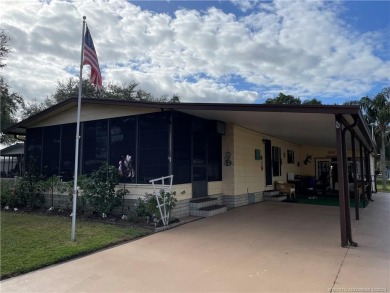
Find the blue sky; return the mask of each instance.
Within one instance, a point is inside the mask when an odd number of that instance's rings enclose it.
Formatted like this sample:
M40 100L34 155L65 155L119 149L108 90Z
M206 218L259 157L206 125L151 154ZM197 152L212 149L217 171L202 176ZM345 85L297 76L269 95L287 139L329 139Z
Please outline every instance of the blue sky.
M178 94L183 102L261 103L281 92L305 99L317 98L328 104L341 103L367 95L373 96L390 83L390 1L289 1L285 0L265 1L128 1L124 0L90 1L5 1L0 2L1 27L7 31L11 38L10 44L14 52L9 57L3 74L12 90L18 92L28 100L34 99L41 100L54 93L58 81L63 81L70 77L77 78L79 70L80 42L82 15L86 16L99 58L104 83L119 83L138 82L140 88L151 92L156 96ZM83 76L89 75L89 66L83 69Z

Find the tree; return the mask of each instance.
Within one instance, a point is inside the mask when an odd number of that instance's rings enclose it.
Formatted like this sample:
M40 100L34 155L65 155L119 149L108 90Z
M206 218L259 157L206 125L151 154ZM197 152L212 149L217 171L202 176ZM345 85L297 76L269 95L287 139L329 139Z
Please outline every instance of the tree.
M1 133L0 138L0 142L4 144L9 144L13 143L17 140L9 135L3 135L3 130L9 127L13 124L17 122L16 115L18 111L23 105L23 98L19 94L10 92L8 84L5 81L3 76L0 76L0 82L1 104L1 122L0 126ZM10 39L3 29L0 29L0 68L7 66L4 61L11 49L8 46L8 42Z
M141 89L137 89L139 83L132 82L121 84L110 83L107 85L102 87L100 91L99 91L92 85L88 79L83 79L82 84L82 93L84 97L99 99L106 99L121 100L145 102L180 102L180 99L178 95L173 95L171 99L166 95L161 96L160 98L156 98L151 94ZM29 103L26 103L22 113L24 119L44 110L61 102L70 98L78 98L79 82L77 78L70 78L64 82L58 82L56 92L51 96L46 98L43 102L39 103L35 100Z
M385 191L386 189L386 178L387 180L386 159L385 155L386 151L386 145L390 143L389 135L390 133L390 87L386 87L372 99L368 97L363 97L360 102L365 116L366 122L374 127L380 138L380 168L382 175L382 186Z
M295 98L294 96L290 95L286 95L282 93L278 93L280 94L276 97L274 98L268 98L265 102L265 104L291 104L300 105L301 103L301 102L300 98Z
M0 27L0 68L4 67L7 65L2 61L6 58L10 51L10 48L8 47L8 43L10 39L10 37L5 33L4 29L1 29Z
M285 104L302 105L300 104L307 105L322 105L322 102L319 100L315 98L309 99L310 100L305 100L302 102L300 98L295 98L294 96L290 95L286 95L280 92L278 96L274 98L270 98L265 101L265 104Z
M322 105L322 102L319 100L315 98L313 98L309 100L305 100L301 103L304 105Z

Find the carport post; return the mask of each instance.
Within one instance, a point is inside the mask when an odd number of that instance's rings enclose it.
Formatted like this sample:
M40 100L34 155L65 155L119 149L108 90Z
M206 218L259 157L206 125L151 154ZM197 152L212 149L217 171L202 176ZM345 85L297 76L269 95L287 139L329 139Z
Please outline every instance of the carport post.
M336 136L337 158L338 177L339 189L339 195L340 217L341 244L342 247L346 247L348 243L347 242L346 218L345 210L344 179L343 173L344 167L343 168L344 162L342 158L343 154L342 139L342 124L336 116L335 127L336 125Z
M372 196L371 176L370 165L370 154L368 150L366 148L365 150L365 164L367 183L368 187L367 188L367 195L370 200L371 200Z

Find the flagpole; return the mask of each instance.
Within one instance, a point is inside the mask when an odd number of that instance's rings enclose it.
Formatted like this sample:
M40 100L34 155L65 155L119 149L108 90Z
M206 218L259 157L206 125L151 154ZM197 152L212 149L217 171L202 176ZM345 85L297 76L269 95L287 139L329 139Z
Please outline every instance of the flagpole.
M86 16L83 16L82 39L80 69L79 82L78 102L77 115L76 137L75 144L75 154L74 175L73 198L72 223L71 240L75 242L75 230L76 220L77 198L78 194L77 185L78 176L79 154L80 130L80 111L81 107L82 85L82 79L83 59L85 36L84 38L85 32Z

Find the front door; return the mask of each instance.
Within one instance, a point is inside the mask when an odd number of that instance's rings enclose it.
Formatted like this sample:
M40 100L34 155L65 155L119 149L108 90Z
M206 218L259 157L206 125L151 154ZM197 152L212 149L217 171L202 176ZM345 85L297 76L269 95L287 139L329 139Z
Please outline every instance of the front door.
M321 159L316 159L316 177L319 187L321 190L325 190L332 189L333 183L332 185L333 181L331 170L331 159L323 159L319 158Z
M271 141L266 139L263 140L265 147L265 174L266 186L272 185L272 165L271 146Z
M207 137L204 133L198 132L193 132L193 141L192 146L193 144L192 161L192 197L195 198L200 197L204 197L208 195L207 164Z

